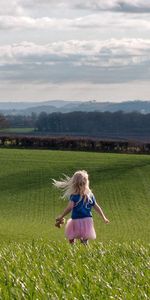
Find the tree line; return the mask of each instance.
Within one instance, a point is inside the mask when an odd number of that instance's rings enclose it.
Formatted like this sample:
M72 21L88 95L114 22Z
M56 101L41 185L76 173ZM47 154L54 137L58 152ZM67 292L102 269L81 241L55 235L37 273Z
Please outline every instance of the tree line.
M0 129L12 127L15 128L35 128L37 119L38 118L36 114L34 113L32 113L32 114L28 116L20 115L6 115L0 114Z
M72 132L85 134L98 135L99 133L112 132L116 132L120 133L127 132L145 132L150 133L150 114L145 115L140 113L135 112L131 113L124 113L121 111L112 113L110 112L82 112L60 113L56 113L48 114L44 112L39 115L37 119L36 124L38 131L44 131L58 133L67 133Z
M83 135L98 136L109 133L113 135L117 133L119 135L131 133L131 132L135 134L137 133L142 135L143 133L149 135L150 131L150 114L142 114L137 112L127 113L120 111L112 113L110 112L79 112L75 112L65 113L53 113L49 114L45 112L43 112L38 115L34 113L29 116L14 116L10 115L6 116L0 115L0 128L11 127L30 127L34 128L36 132L46 133L63 134L69 134Z
M127 153L150 154L150 143L146 142L125 141L119 140L102 140L98 138L75 137L63 136L30 136L12 135L6 134L4 135L0 135L0 147L5 148L14 148L37 149L41 149L64 150L83 151L106 152Z

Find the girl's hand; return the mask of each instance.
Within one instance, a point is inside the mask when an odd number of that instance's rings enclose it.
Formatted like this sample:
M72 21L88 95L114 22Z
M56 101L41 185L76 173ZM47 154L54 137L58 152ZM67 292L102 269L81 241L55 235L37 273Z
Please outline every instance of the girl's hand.
M104 218L104 222L107 224L111 222L106 218Z
M58 222L62 220L63 219L61 215L60 215L56 218L56 222Z
M55 224L55 226L59 228L65 223L65 219L63 218L59 219L61 218L58 219L57 217Z

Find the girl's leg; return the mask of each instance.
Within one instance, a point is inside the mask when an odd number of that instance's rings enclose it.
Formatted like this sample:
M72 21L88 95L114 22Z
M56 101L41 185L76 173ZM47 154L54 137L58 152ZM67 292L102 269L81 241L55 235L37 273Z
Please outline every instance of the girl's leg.
M87 245L88 243L88 239L82 239L80 240L82 244Z
M74 239L73 239L69 240L69 242L70 244L74 244L75 240L74 242Z

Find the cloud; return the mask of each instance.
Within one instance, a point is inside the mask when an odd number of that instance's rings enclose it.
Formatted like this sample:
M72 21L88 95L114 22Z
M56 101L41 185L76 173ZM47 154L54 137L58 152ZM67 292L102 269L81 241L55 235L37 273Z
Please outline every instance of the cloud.
M149 1L141 0L100 0L88 0L84 1L82 0L80 1L74 1L77 3L74 3L75 7L79 9L88 9L92 10L109 11L119 12L136 13L146 13L150 12L150 3Z
M33 13L31 12L37 9L35 8L39 9L42 7L46 9L48 7L52 8L60 6L62 1L60 1L58 0L57 5L55 0L42 0L44 1L38 0L10 0L12 1L6 0L1 0L0 5L0 15L7 16L26 16L31 14L29 13ZM44 12L47 13L47 10Z
M66 19L60 19L44 17L42 18L36 18L20 16L0 16L0 29L15 29L19 30L26 29L37 29L35 30L42 29L50 29L52 28L63 29L65 27L70 26L72 22Z
M44 1L36 0L32 1L26 0L13 0L9 4L7 0L2 0L0 8L0 30L30 30L50 30L50 29L62 31L70 31L74 30L79 32L79 29L94 29L102 31L105 29L108 30L115 30L118 32L131 29L137 32L137 27L141 32L150 30L150 20L149 16L150 8L150 1L138 0L129 1L129 0L105 0L97 1L99 0L86 1L80 0L67 1L42 0ZM118 11L117 17L115 17L113 12ZM68 15L64 13L67 8L68 10ZM145 12L145 14L140 14L137 12ZM130 13L134 11L134 15ZM85 10L83 14L83 9Z
M32 1L28 0L21 0L20 3L25 7L32 7L32 8L36 6L50 6L62 8L70 8L85 9L94 10L109 11L122 12L141 13L150 12L150 2L145 0L93 0L71 0L73 1L67 0L56 0L58 1L50 0L42 0L44 1L36 0Z
M150 13L150 1L142 0L85 0L56 0L58 1L52 0L42 0L44 1L36 0L10 0L12 1L5 0L1 0L0 11L0 16L24 16L28 17L34 14L38 10L44 13L46 18L53 9L58 10L59 8L61 16L61 10L67 10L72 9L93 11L97 12L102 11L118 12L129 13ZM45 14L44 12L45 9Z
M0 5L0 15L3 16L7 15L8 16L19 16L24 14L24 10L22 5L21 2L22 1L14 0L9 1L7 0L1 0Z
M133 19L129 14L122 22L124 15L120 13L116 19L111 13L106 13L108 14L100 17L96 14L88 15L81 17L71 19L67 18L53 18L47 17L35 18L28 16L11 16L7 15L5 16L0 16L0 30L30 30L28 29L36 30L48 30L50 29L63 31L64 30L70 30L68 31L83 29L94 29L92 28L98 29L102 31L105 29L115 29L119 32L124 30L131 29L137 30L137 27L139 27L139 21L140 23L140 30L150 30L150 20L148 16L144 18L139 19L136 14Z
M57 82L71 82L75 81L99 83L110 83L125 82L133 80L148 80L150 75L150 40L138 39L124 39L120 40L112 39L111 40L101 41L96 40L92 41L84 41L72 40L64 42L59 42L43 45L38 45L33 43L25 42L17 44L1 46L0 49L1 80L13 80L36 81L36 80L56 83Z
M25 58L29 58L34 56L36 58L46 57L46 61L52 57L54 61L54 57L72 60L71 58L86 58L92 61L96 57L101 59L100 62L103 67L103 63L107 61L108 66L109 65L108 61L114 58L118 59L122 58L122 62L124 66L124 58L128 59L128 63L135 63L135 57L139 57L139 61L142 61L146 59L150 56L150 40L140 39L123 39L119 40L115 39L105 40L106 41L92 40L88 41L72 40L61 42L62 41L55 42L48 44L43 45L39 45L29 42L16 43L12 45L8 45L0 46L0 60L4 57L10 59L21 60Z

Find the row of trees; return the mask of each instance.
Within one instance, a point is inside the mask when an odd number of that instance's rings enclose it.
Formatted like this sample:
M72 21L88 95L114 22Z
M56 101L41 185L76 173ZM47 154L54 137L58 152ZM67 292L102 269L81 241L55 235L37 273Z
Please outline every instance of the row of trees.
M36 122L38 117L35 113L31 113L33 114L27 116L21 115L7 115L2 117L7 121L8 127L19 128L35 128L36 126Z
M43 133L46 132L56 134L69 134L97 136L124 136L124 134L147 134L149 137L150 129L150 114L141 114L136 112L128 113L123 113L122 110L114 113L106 112L82 112L60 113L56 113L48 114L45 112L40 113L39 115L33 114L29 116L5 116L0 115L0 128L11 127L30 127L35 128L35 131Z
M10 147L40 149L51 149L68 150L91 151L105 152L140 153L150 153L150 143L137 143L130 141L120 141L102 140L93 138L65 137L67 136L61 137L48 137L32 136L4 135L0 135L0 147Z
M7 119L1 114L0 115L0 129L7 128L9 127L9 123Z
M149 135L150 129L150 114L144 115L136 112L128 113L123 113L122 110L114 113L106 112L82 112L60 113L56 113L48 114L44 112L39 115L36 121L36 126L38 131L46 132L61 133L75 133L95 135L111 133L117 133L121 135L123 133L131 133L131 131L135 133L140 133L147 132Z

